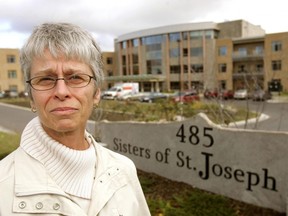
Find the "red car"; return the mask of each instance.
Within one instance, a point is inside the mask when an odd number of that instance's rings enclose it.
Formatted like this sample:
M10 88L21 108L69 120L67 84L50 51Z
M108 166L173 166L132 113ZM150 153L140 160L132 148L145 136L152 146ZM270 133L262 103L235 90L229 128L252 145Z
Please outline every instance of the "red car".
M213 90L215 91L209 90L205 90L204 95L204 96L206 99L217 98L218 96L218 90Z
M176 93L174 97L172 97L172 100L175 102L192 103L190 102L199 101L200 99L199 94L195 91L185 91L187 92Z
M234 92L231 90L222 90L220 93L220 98L225 100L229 99L233 99L234 97Z

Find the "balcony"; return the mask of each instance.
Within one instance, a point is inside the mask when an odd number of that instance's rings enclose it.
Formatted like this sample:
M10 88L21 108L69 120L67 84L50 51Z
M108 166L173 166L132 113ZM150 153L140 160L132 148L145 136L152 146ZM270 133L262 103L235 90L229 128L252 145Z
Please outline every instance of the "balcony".
M255 50L251 52L233 52L232 57L233 61L250 61L259 60L263 60L264 54L262 51L257 51Z
M124 82L131 81L129 82L133 81L137 82L142 81L164 81L166 76L162 75L144 74L142 75L125 75L105 77L105 80L110 81L122 81Z
M244 70L242 71L234 71L233 74L233 78L248 77L263 77L264 75L264 70L262 69L263 70L259 70L249 71L249 72Z

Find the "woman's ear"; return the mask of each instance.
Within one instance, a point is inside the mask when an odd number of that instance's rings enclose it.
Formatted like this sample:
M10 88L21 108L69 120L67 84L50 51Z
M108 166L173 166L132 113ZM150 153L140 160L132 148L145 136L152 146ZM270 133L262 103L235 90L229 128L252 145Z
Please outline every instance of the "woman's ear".
M99 104L101 97L101 90L98 88L95 93L94 96L93 101L94 99L94 103L92 104Z

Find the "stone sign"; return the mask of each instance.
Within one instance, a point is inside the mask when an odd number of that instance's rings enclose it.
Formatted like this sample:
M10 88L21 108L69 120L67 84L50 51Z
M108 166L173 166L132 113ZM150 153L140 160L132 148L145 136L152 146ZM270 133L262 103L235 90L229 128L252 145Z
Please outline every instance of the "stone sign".
M138 168L145 171L154 173L173 180L187 183L196 187L202 189L248 203L282 212L286 212L286 183L288 159L288 133L246 130L242 129L226 128L214 124L203 114L199 114L183 121L164 123L115 122L101 122L97 123L96 127L101 133L101 141L107 144L110 149L127 156L132 159Z

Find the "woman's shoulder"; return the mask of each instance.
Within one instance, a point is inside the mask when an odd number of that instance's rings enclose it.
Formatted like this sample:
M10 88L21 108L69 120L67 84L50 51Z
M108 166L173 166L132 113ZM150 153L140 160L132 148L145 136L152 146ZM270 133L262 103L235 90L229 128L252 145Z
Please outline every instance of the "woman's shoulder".
M129 158L126 156L112 150L107 147L105 147L102 145L98 143L96 145L98 150L97 151L102 154L101 157L103 157L108 160L110 161L108 162L113 162L118 164L122 164L126 166L133 167L134 169L135 165L134 162Z
M0 161L0 183L4 181L12 175L13 175L14 171L14 164L15 152L18 150L15 150Z

